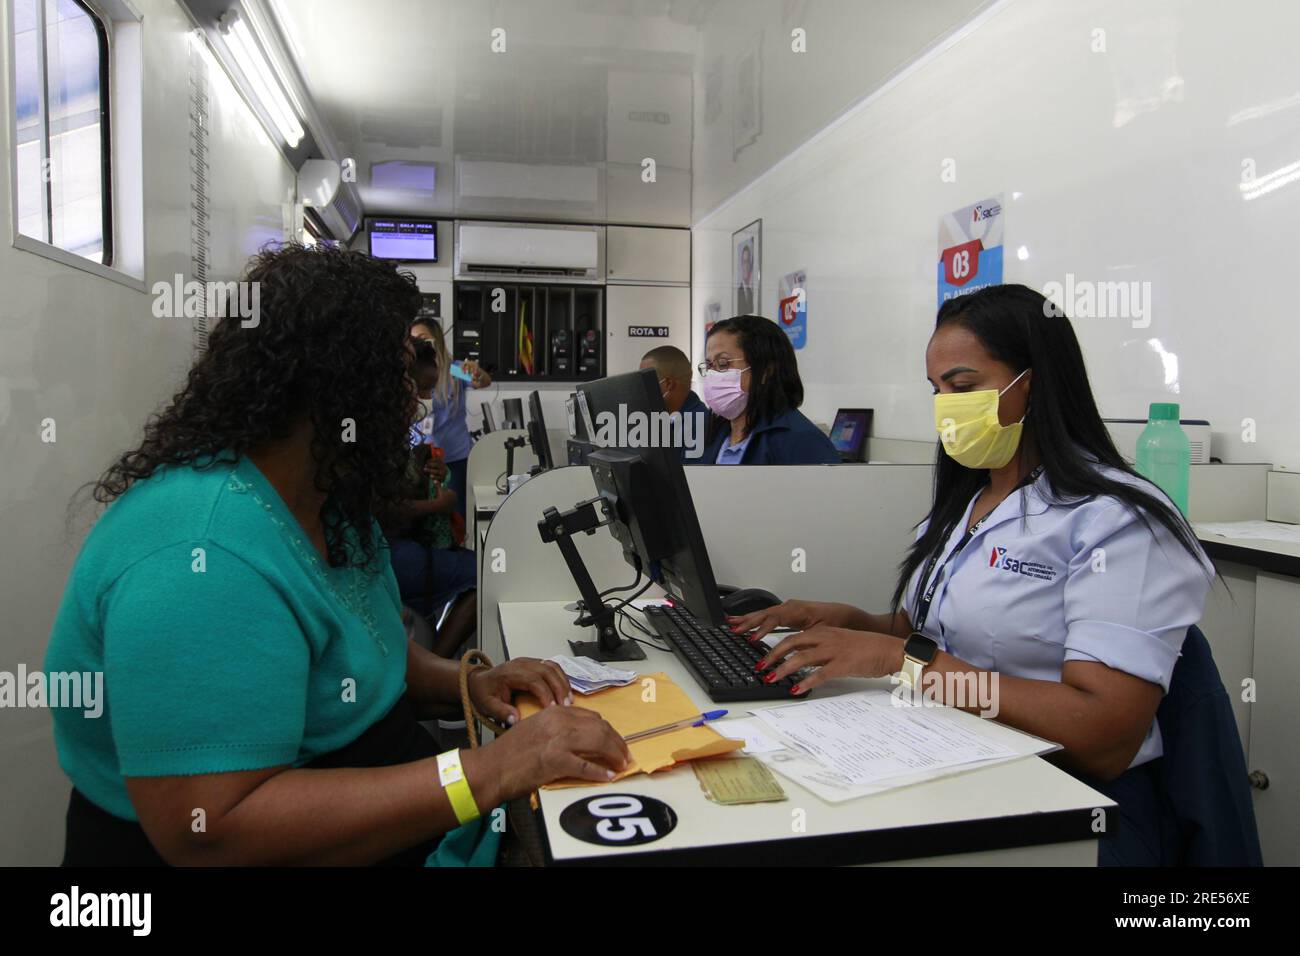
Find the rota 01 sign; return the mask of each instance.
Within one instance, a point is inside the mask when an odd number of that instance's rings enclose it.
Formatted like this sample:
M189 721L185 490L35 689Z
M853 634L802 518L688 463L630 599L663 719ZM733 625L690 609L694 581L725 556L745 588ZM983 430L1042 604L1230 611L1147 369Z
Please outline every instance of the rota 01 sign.
M649 843L660 839L675 829L677 817L672 808L657 799L634 794L604 794L579 800L564 809L560 816L560 823L563 830L575 839L602 846L629 846Z

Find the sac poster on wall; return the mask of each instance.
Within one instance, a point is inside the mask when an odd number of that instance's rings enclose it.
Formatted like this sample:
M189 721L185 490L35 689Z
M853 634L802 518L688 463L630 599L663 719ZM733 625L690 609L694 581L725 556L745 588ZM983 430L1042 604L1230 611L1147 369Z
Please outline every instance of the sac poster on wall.
M948 300L1003 281L1004 214L1002 196L998 195L942 216L940 220L938 242L939 254L937 278L939 307Z
M802 349L806 343L807 333L807 313L806 274L803 269L783 275L779 283L779 325L789 338L794 349Z

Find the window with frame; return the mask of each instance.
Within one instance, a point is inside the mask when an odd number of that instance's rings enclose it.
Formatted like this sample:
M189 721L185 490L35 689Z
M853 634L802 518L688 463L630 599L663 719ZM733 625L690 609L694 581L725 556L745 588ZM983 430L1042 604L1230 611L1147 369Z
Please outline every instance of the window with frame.
M99 263L113 265L113 246L109 110L109 35L98 15L82 0L13 0L13 50L15 107L14 168L19 233Z

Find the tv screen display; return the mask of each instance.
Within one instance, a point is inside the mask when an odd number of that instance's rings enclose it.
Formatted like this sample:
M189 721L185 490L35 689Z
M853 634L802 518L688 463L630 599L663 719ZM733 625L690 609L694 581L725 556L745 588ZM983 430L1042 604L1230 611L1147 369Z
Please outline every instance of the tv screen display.
M386 220L372 220L369 225L370 254L377 258L402 261L437 262L437 225L435 221L390 219Z

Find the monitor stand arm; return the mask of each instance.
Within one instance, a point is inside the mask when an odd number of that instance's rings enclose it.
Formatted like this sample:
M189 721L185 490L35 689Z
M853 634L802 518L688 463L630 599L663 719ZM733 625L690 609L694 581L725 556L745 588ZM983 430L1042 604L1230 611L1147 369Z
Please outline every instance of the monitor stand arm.
M515 449L520 448L527 444L526 438L518 437L506 439L504 446L506 451L507 461L506 477L508 485L510 475L514 474L513 466Z
M593 498L578 504L571 510L561 513L555 507L548 507L537 527L544 543L557 543L581 595L583 609L575 621L575 626L596 628L597 641L568 641L574 656L587 657L601 662L639 660L645 659L645 652L636 642L621 637L616 626L616 610L604 603L572 538L577 533L593 534L597 528L609 523L609 517L597 512L597 503L604 507L602 498Z

